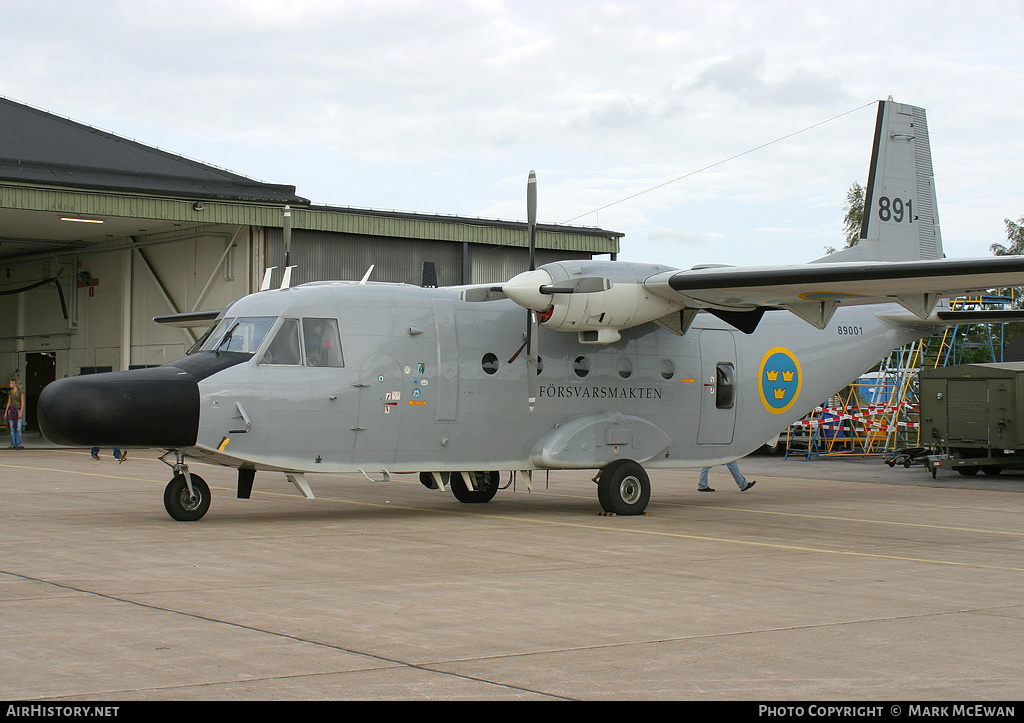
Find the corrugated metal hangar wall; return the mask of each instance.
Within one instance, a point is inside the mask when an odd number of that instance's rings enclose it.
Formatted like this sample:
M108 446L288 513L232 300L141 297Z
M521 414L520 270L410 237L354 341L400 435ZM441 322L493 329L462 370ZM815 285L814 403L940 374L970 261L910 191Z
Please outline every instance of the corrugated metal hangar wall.
M472 283L495 283L503 281L528 268L528 251L527 247L503 246L409 238L393 238L312 231L293 231L290 258L293 265L292 282L296 284L319 280L358 279L373 265L372 281L421 284L423 279L423 262L432 262L436 271L436 286L448 286ZM264 253L266 265L281 267L285 258L282 229L263 229L265 238ZM559 260L591 258L593 254L581 251L537 249L537 265ZM273 278L277 282L281 275L275 274Z

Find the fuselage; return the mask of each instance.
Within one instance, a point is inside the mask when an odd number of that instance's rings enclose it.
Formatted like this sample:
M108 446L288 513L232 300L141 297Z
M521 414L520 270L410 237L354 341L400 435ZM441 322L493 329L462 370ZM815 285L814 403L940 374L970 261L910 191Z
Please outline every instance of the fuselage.
M164 444L146 435L143 445L181 449L189 457L236 467L303 472L418 472L428 470L528 470L544 468L600 468L613 458L633 458L651 468L702 466L732 460L752 451L877 362L886 352L924 333L884 320L885 307L842 307L820 332L787 312L768 312L753 334L744 334L705 313L680 337L651 323L623 331L621 340L607 345L581 344L576 334L540 329L538 342L541 361L536 409L527 411L526 355L521 353L528 313L509 299L483 304L460 301L458 289L372 283L326 282L252 294L229 307L204 349L159 369L188 368L163 375L197 378L197 418ZM136 439L90 438L84 433L71 442L131 446ZM140 430L157 423L151 404L130 423ZM62 420L60 429L89 427L87 419Z

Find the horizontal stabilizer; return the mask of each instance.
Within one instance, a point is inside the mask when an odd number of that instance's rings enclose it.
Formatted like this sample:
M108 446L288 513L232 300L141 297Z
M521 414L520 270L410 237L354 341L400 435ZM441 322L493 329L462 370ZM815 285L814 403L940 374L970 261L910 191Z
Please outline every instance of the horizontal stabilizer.
M996 310L958 311L943 309L934 312L926 318L921 318L914 314L907 313L897 314L881 314L880 317L888 321L905 326L917 328L935 327L936 328L951 327L956 325L1006 323L1024 321L1024 310L1016 309Z
M940 311L935 314L939 319L947 323L966 324L1001 323L1024 321L1024 310L1018 309L1008 310L951 311Z

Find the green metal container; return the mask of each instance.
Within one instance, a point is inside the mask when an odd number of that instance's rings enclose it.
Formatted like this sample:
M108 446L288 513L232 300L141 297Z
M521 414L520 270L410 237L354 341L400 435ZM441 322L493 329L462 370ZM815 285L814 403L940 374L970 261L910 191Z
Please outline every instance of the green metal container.
M996 473L1004 467L1024 464L1024 426L1021 422L1024 410L1024 361L1011 363L973 364L921 371L920 376L920 404L921 444L940 448L952 460L950 465L965 474L975 473L980 468L989 473Z

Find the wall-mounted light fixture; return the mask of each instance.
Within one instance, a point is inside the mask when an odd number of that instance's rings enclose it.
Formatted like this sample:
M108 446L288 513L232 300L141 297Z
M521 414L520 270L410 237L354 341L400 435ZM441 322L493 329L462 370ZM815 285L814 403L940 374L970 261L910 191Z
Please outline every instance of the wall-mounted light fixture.
M100 219L74 218L72 217L61 217L60 220L67 222L89 223L96 224L101 224L105 222Z
M196 211L201 211L205 208L205 204L206 205L204 201L196 201L193 205L193 209Z

